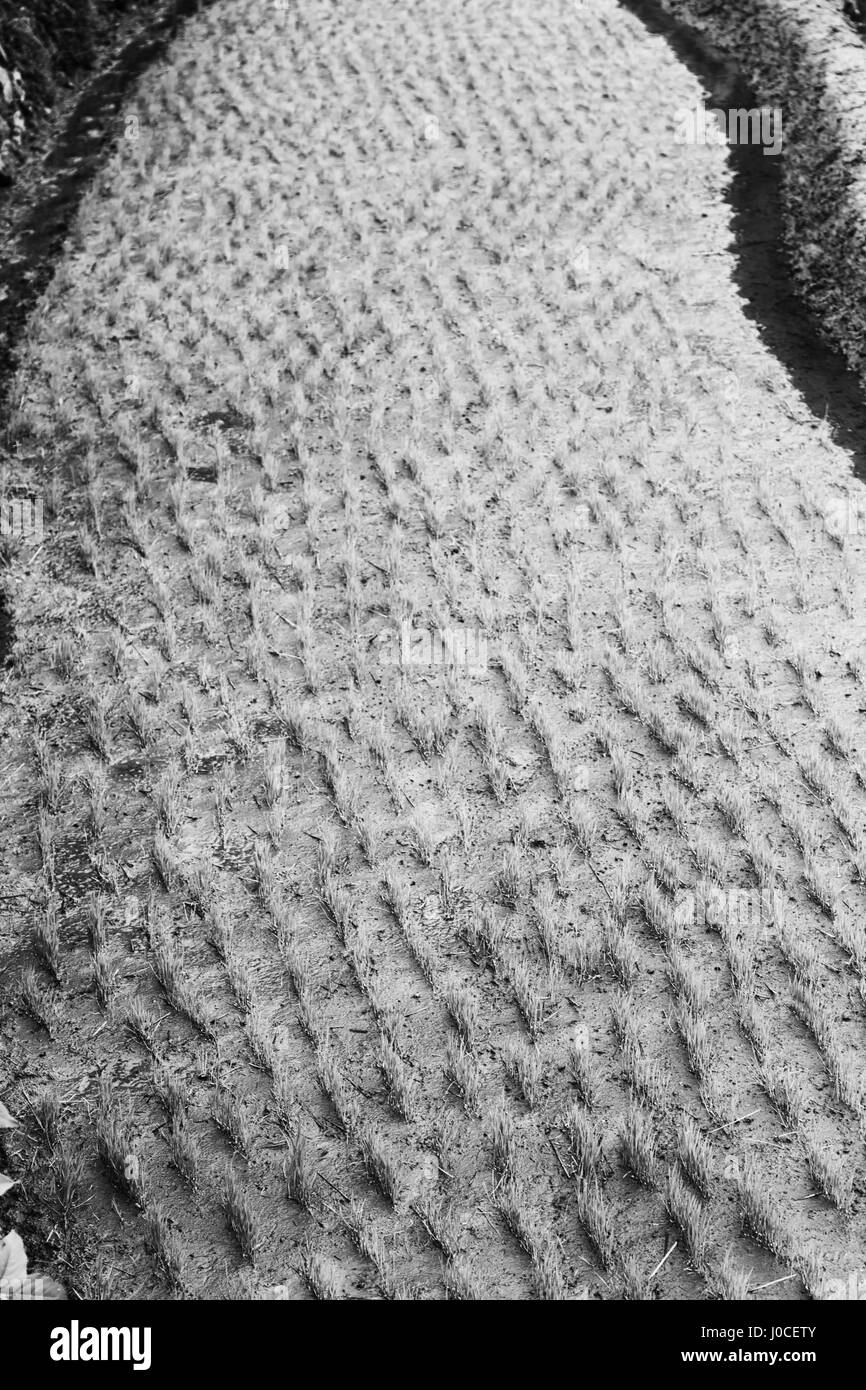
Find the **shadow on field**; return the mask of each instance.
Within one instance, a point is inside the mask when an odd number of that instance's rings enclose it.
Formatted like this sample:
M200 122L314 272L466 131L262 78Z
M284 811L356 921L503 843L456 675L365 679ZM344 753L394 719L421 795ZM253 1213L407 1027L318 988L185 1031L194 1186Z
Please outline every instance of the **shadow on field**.
M15 366L17 347L30 313L49 280L80 201L118 131L121 106L136 81L153 61L162 55L184 19L206 7L210 0L170 0L163 12L128 43L110 67L87 84L72 111L61 136L43 163L46 191L21 219L0 262L0 301L3 313L0 328L0 411L7 402L8 388Z
M781 184L783 155L765 156L760 145L734 144L728 148L733 177L728 190L735 259L735 280L744 299L743 312L755 322L766 345L780 361L815 416L828 421L835 442L852 454L854 475L866 481L866 399L856 374L848 368L843 357L822 340L820 329L796 294L784 246ZM653 33L665 37L678 57L707 88L706 107L723 109L754 108L759 104L731 59L695 29L672 18L656 0L618 0Z

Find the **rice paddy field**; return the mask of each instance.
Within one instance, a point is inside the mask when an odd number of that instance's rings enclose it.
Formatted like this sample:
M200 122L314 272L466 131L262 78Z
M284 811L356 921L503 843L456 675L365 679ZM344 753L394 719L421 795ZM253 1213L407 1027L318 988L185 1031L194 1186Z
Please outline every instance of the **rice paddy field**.
M81 1298L696 1300L830 1298L866 1275L863 1046L866 1003L863 517L852 461L765 345L736 284L726 148L674 143L675 111L702 106L703 88L670 47L613 0L359 0L217 1L194 18L140 85L31 324L13 390L5 488L45 497L42 543L7 549L6 592L16 638L0 687L5 883L0 899L0 1094L9 1110L2 1229L17 1223L35 1261Z

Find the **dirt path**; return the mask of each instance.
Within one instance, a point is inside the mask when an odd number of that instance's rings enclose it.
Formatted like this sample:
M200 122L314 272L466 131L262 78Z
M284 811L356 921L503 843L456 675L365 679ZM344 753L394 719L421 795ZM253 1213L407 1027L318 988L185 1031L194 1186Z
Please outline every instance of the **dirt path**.
M46 537L10 570L18 647L2 694L9 892L28 896L33 914L0 916L10 1009L1 1030L22 1116L41 1086L63 1102L57 1125L30 1119L32 1186L46 1206L28 1234L38 1251L85 1293L267 1296L638 1297L799 1297L862 1267L863 786L862 528L846 500L852 461L811 413L745 313L735 282L724 149L672 143L676 109L700 105L701 88L662 40L613 3L311 3L285 13L261 0L226 0L193 21L128 109L128 134L84 203L68 252L34 319L19 382L19 486L46 493ZM453 635L459 659L444 664L437 632Z

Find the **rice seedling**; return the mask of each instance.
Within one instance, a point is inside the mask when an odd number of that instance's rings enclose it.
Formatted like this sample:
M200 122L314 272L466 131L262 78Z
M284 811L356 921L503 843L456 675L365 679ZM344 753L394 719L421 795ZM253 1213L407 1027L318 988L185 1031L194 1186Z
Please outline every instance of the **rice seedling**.
M459 1220L454 1210L442 1200L425 1195L412 1203L412 1208L430 1239L440 1250L447 1260L452 1260L460 1254L460 1241L461 1233Z
M125 1026L133 1038L155 1059L158 1055L158 1029L160 1020L154 1017L144 1000L139 995L125 1003L120 1015Z
M50 1151L54 1151L61 1141L61 1115L63 1107L61 1099L53 1086L46 1086L35 1095L31 1103L31 1108L36 1125L42 1137L40 1141L44 1143Z
M682 939L686 924L685 908L672 902L662 891L653 877L645 882L641 897L641 904L645 920L658 939L669 944L676 944Z
M259 901L272 920L276 920L280 910L280 894L277 876L277 858L270 846L260 839L254 844L253 856L257 894ZM338 891L338 886L332 876L326 875L321 879L323 899L327 893Z
M826 800L831 801L835 795L838 778L837 770L831 760L817 748L813 748L799 755L797 760L804 780L811 789Z
M695 1013L700 1013L709 1007L711 999L711 991L690 958L685 955L679 945L671 943L668 948L668 977L675 995L680 999Z
M243 1157L250 1158L254 1134L247 1111L241 1100L221 1083L218 1083L212 1102L211 1115L218 1128L225 1134L233 1148Z
M33 943L34 951L39 962L58 984L62 984L63 961L60 932L58 921L58 899L50 898L43 909L38 910L34 926Z
M760 1068L761 1079L767 1094L778 1112L784 1124L792 1129L799 1129L806 1091L802 1074L789 1062L777 1059L768 1053L762 1057Z
M159 731L159 723L154 709L148 704L139 691L130 689L126 693L123 705L123 712L141 748L147 749L155 742Z
M501 1180L519 1177L523 1162L523 1152L519 1142L519 1132L512 1113L507 1104L505 1097L501 1095L494 1103L488 1114L494 1171Z
M326 1031L317 1046L316 1063L317 1074L323 1089L333 1105L346 1132L354 1130L359 1118L358 1104L353 1091L349 1087L343 1075L329 1034Z
M473 711L472 722L479 739L482 764L495 798L500 803L504 802L512 783L506 740L498 713L492 701L478 701Z
M357 822L362 813L361 804L362 800L360 790L354 775L339 763L335 749L327 746L320 750L320 763L322 778L343 823L350 827Z
M712 1147L692 1116L685 1114L679 1118L677 1126L677 1157L684 1171L703 1197L710 1197L713 1191L715 1163Z
M130 1111L115 1099L109 1081L103 1077L100 1083L96 1114L96 1133L97 1151L113 1183L135 1205L144 1205L144 1171L137 1144L130 1126Z
M470 952L475 960L489 962L498 968L502 968L504 959L502 948L507 936L507 925L492 903L483 903L468 910L461 918Z
M51 1153L48 1171L49 1190L58 1210L65 1232L78 1219L88 1199L86 1182L87 1170L85 1155L78 1147L72 1148L70 1138L61 1134L51 1145Z
M399 1276L395 1250L389 1247L381 1231L364 1203L352 1197L348 1209L343 1210L343 1220L354 1242L362 1255L370 1261L376 1271L379 1285L385 1297L389 1299L402 1299L412 1296L405 1282Z
M462 1037L451 1036L447 1039L445 1071L450 1083L454 1085L461 1096L466 1114L475 1118L481 1118L481 1097L483 1074L478 1055L468 1047Z
M393 1154L376 1125L370 1119L357 1122L352 1135L357 1143L368 1175L392 1206L399 1207L403 1199L404 1184L400 1171Z
M536 1046L521 1041L510 1045L503 1053L503 1061L506 1071L518 1087L523 1098L530 1108L537 1106L542 1096L543 1078L542 1056Z
M507 1177L498 1184L493 1195L493 1202L513 1235L529 1256L532 1263L535 1289L539 1299L559 1301L568 1299L568 1289L564 1274L560 1252L548 1230L539 1224L533 1213L526 1188L513 1177Z
M719 788L716 794L716 805L722 816L732 833L738 836L744 836L752 818L752 805L750 797L742 788L731 785Z
M604 1270L612 1273L616 1271L618 1260L618 1250L612 1212L597 1180L579 1180L576 1187L576 1209L578 1218L588 1237Z
M98 579L100 567L100 539L85 524L78 529L77 537L81 558L86 568Z
M601 827L598 815L591 809L588 803L572 802L568 809L568 825L578 850L591 859L601 833Z
M654 1189L658 1180L658 1138L655 1120L652 1111L642 1104L637 1104L631 1100L622 1129L621 1140L623 1161L628 1172L643 1186Z
M194 978L188 977L183 947L173 940L165 924L157 920L150 923L150 933L154 973L171 1007L186 1017L205 1038L211 1039L215 1037L214 1022L200 986Z
M771 891L776 888L780 875L780 869L777 857L769 843L754 830L747 828L743 836L746 852L756 879L760 887Z
M458 1255L443 1267L442 1275L447 1299L457 1301L474 1301L483 1299L485 1286L477 1261Z
M724 1253L720 1263L710 1261L702 1272L705 1279L708 1292L712 1297L728 1301L737 1301L745 1299L750 1291L751 1270L743 1270L738 1264L732 1248L728 1248Z
M37 832L41 866L49 890L54 891L55 885L56 818L50 815L44 806L38 806Z
M343 1297L342 1282L337 1268L333 1262L311 1248L308 1238L302 1247L301 1271L314 1299L321 1300L337 1300Z
M588 1110L581 1106L573 1105L563 1117L562 1126L567 1134L570 1152L581 1180L599 1181L608 1167L607 1159L604 1153L601 1134L597 1122Z
M680 688L677 693L677 699L682 709L706 727L711 729L715 721L715 704L697 680L690 678Z
M169 1219L163 1211L151 1205L144 1210L144 1222L147 1246L151 1253L161 1276L171 1288L183 1292L186 1281L186 1261L181 1238L171 1225Z
M765 1245L782 1263L789 1259L791 1251L791 1236L782 1216L778 1203L765 1179L759 1170L753 1151L746 1149L742 1155L740 1176L737 1184L739 1205L745 1229L760 1244Z
M616 980L624 990L628 989L637 974L640 962L639 952L632 932L626 923L617 919L616 914L606 908L603 913L603 947L606 958Z
M438 848L438 840L435 826L431 817L427 814L416 811L411 818L407 827L409 841L413 850L420 862L428 868L435 867Z
M648 818L641 802L631 787L625 787L617 799L617 813L621 821L639 845L643 845L646 839L648 828Z
M316 746L316 727L307 707L297 701L285 691L281 691L277 699L277 713L285 736L299 753L308 752Z
M812 1034L823 1056L839 1100L859 1116L864 1108L864 1079L857 1064L845 1048L822 995L808 977L796 976L793 982L791 993L791 1005Z
M288 1155L284 1163L283 1172L288 1198L309 1211L313 1210L316 1199L316 1184L317 1174L313 1167L309 1146L300 1128L300 1121L297 1121L294 1130L288 1137Z
M668 1105L671 1087L669 1077L658 1060L648 1058L640 1047L630 1041L623 1045L622 1052L625 1078L634 1098L653 1110L664 1113Z
M194 1194L198 1193L201 1185L203 1166L202 1152L194 1130L186 1114L178 1113L171 1116L167 1140L172 1164Z
M514 962L509 969L509 982L519 1009L531 1037L535 1040L541 1031L547 1016L555 1006L555 988L559 981L559 976L555 966L549 964L547 981L540 979L525 960L521 959Z
M103 692L90 689L84 699L82 709L86 733L91 744L97 753L107 762L111 761L112 738L110 724L111 704L108 696Z
M828 1144L828 1136L811 1127L806 1128L800 1123L798 1136L803 1148L811 1177L817 1187L834 1206L845 1216L850 1213L854 1199L854 1175L846 1165L844 1158Z
M184 774L182 768L176 761L172 760L164 768L154 789L154 796L159 824L167 839L173 838L182 826L185 816Z
M418 1112L418 1085L417 1080L406 1060L388 1038L384 1036L380 1039L379 1063L386 1085L389 1103L397 1115L408 1121L415 1119Z
M66 634L53 645L49 659L51 667L64 681L71 681L77 672L79 663L79 649L74 639Z
M830 920L834 918L838 909L839 889L837 879L823 868L810 850L804 855L803 878L809 895Z
M251 998L245 1013L246 1038L255 1063L266 1073L273 1075L274 1066L278 1058L272 1019L261 1000L251 992Z
M439 993L454 1025L467 1048L471 1049L480 1036L482 1024L480 1003L476 994L462 981L455 975L450 975L441 985Z
M50 813L55 814L61 809L62 799L65 783L63 764L55 751L51 749L44 734L37 732L33 738L33 749L38 775L37 795Z
M506 907L515 908L520 900L523 890L523 869L524 855L514 846L509 846L503 854L495 881L495 888L498 899Z
M228 1167L224 1171L221 1182L220 1203L228 1226L236 1241L245 1260L254 1265L261 1250L265 1234L261 1227L252 1205L239 1177L232 1168Z
M677 1168L670 1166L666 1173L664 1191L664 1202L671 1220L680 1230L690 1257L696 1269L701 1273L707 1264L709 1233L709 1223L707 1211L701 1206L700 1202L686 1186Z
M21 973L18 988L18 1007L26 1015L40 1028L50 1035L56 1023L57 1011L55 1002L41 981L35 967L25 966Z
M676 1012L676 1023L685 1047L690 1069L699 1081L703 1082L710 1075L712 1064L712 1051L706 1017L696 1010L686 999L682 997Z

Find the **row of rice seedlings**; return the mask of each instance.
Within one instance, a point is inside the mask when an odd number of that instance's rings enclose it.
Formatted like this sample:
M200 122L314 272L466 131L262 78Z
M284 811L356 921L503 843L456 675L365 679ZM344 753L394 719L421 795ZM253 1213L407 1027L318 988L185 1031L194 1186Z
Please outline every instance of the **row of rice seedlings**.
M611 1015L622 1057L624 1074L632 1097L648 1106L662 1115L666 1114L669 1106L672 1086L669 1074L658 1059L647 1056L642 1035L637 1001L632 989L620 991L614 998Z
M493 1105L487 1116L490 1129L494 1174L493 1201L517 1241L526 1251L532 1262L535 1286L539 1297L546 1299L561 1299L567 1296L566 1287L560 1254L549 1229L532 1216L525 1177L526 1157L519 1130L503 1095Z
M575 939L563 930L556 898L549 883L542 883L533 898L533 917L540 941L549 969L567 970L578 984L583 984L601 971L605 944L601 933L595 924L587 933Z
M632 901L633 886L628 865L624 864L619 867L610 892L610 901L603 907L601 918L603 947L605 958L616 980L623 990L628 990L635 978L639 965L640 957L636 938L628 920L629 909Z
M18 981L17 996L17 1008L39 1028L43 1029L49 1036L53 1035L60 1017L59 999L55 992L47 986L34 966L26 965L22 970Z
M800 1277L808 1293L816 1297L820 1290L819 1266L810 1249L800 1250L793 1232L784 1217L772 1188L759 1168L756 1156L751 1149L744 1149L740 1164L740 1175L737 1181L738 1201L745 1230L760 1244L765 1246L783 1266L792 1267Z
M512 784L507 743L500 714L492 700L487 697L476 700L471 716L471 723L479 741L479 750L483 768L495 798L500 804L504 803Z
M603 658L602 664L613 691L622 707L638 719L664 751L674 758L674 769L678 777L690 785L698 785L697 756L701 741L692 728L677 716L668 716L654 706L644 685L618 654L609 650ZM633 803L634 798L629 796L629 790L624 786L619 799L628 807Z
M200 985L195 978L189 976L185 963L184 947L173 939L166 920L159 913L151 913L148 920L149 941L153 955L153 965L154 973L170 1006L188 1019L206 1039L213 1041L216 1037L215 1022Z
M493 1203L514 1238L528 1255L532 1266L534 1287L537 1298L548 1301L563 1301L571 1296L565 1275L560 1247L549 1227L542 1223L533 1207L530 1190L527 1181L512 1174L505 1174L498 1180L493 1193Z
M685 940L687 929L690 924L689 905L685 900L678 903L670 898L659 885L657 878L653 874L645 882L640 899L643 915L654 936L668 948L678 946Z
M366 997L380 1031L379 1065L385 1082L389 1104L400 1117L411 1122L419 1116L420 1102L418 1082L399 1040L400 1020L384 989L381 970L372 957L372 935L355 920L349 894L336 877L337 841L331 827L323 827L317 851L317 873L320 901L336 928L361 991ZM290 914L270 912L276 920L279 945L297 995L302 1026L319 1048L323 1040L303 949L299 949L294 921ZM409 897L398 871L391 864L386 871L384 898L431 986L435 976L435 964L414 921ZM354 829L364 844L364 829L359 824L359 804L353 789L347 787L331 746L322 753L323 778L330 789L342 818ZM268 876L267 902L272 906L276 888ZM260 897L263 876L260 869Z
M375 1270L379 1287L385 1298L401 1301L414 1298L416 1293L400 1274L396 1241L389 1242L383 1232L381 1225L372 1214L366 1202L353 1197L341 1214L343 1223L357 1248L364 1258L368 1260Z
M383 879L383 899L404 938L412 956L430 988L435 991L439 974L438 960L424 932L413 905L411 894L404 876L392 863L386 867Z
M680 1166L663 1167L660 1151L661 1132L665 1122L664 1095L654 1095L650 1089L634 1087L621 1133L622 1156L628 1172L643 1186L661 1194L671 1219L681 1231L690 1260L713 1296L726 1298L745 1297L749 1277L735 1266L729 1251L719 1263L711 1255L709 1247L709 1214L683 1181L681 1170L693 1184L702 1199L708 1198L714 1189L716 1166L712 1148L706 1135L689 1114L677 1117L674 1136L676 1157ZM631 1016L624 1037L633 1051L634 1020ZM691 996L693 977L687 975L680 993ZM671 968L683 978L683 960L678 960Z
M429 691L425 689L423 700L419 691L404 679L398 688L395 698L395 711L398 721L406 728L422 756L429 760L433 754L445 753L450 734L451 710L449 703L441 693L431 699Z
M844 1163L828 1144L828 1135L820 1133L806 1118L807 1091L803 1075L788 1061L767 1053L762 1060L760 1070L762 1084L784 1123L798 1138L815 1184L830 1202L845 1216L850 1210L853 1199L853 1173L845 1168Z
M203 1153L190 1117L192 1098L188 1085L179 1072L172 1070L164 1061L156 1061L151 1071L151 1084L168 1117L169 1127L167 1138L171 1162L193 1193L197 1193L202 1185L204 1165Z
M532 1039L536 1040L543 1029L548 1018L557 1006L563 981L562 968L554 961L547 963L544 978L524 958L511 958L506 967L506 976L524 1023Z
M110 964L108 931L109 923L110 898L104 894L95 894L90 896L87 905L87 923L95 992L100 1008L105 1009L112 1003L118 987L119 971Z
M47 1199L56 1211L65 1237L65 1245L70 1257L74 1259L76 1250L74 1227L85 1207L89 1196L85 1152L74 1142L63 1121L63 1105L55 1085L51 1083L33 1097L31 1107L37 1130L37 1142L45 1160L45 1173L44 1182Z
M813 1036L824 1060L838 1099L858 1117L862 1116L864 1108L864 1080L856 1061L846 1049L830 1013L828 1005L822 993L806 974L796 973L792 984L791 999L792 1007Z
M737 923L727 916L723 916L719 928L726 951L738 1020L741 1028L752 1047L759 1064L769 1046L769 1028L765 1017L759 1006L756 993L757 971L753 942L748 935L741 935Z
M345 1078L330 1037L326 1035L317 1052L317 1073L323 1088L331 1102L349 1139L357 1146L370 1179L393 1206L398 1207L402 1201L406 1185L399 1164L375 1123L364 1115L356 1095Z
M58 919L59 899L52 896L45 902L44 906L37 906L33 930L33 950L39 963L54 979L57 984L62 986L64 982L64 963L60 927Z
M56 751L52 749L45 734L37 730L33 735L32 744L37 773L36 792L38 803L45 806L49 813L56 814L62 809L64 792L67 786L67 777L62 760Z

